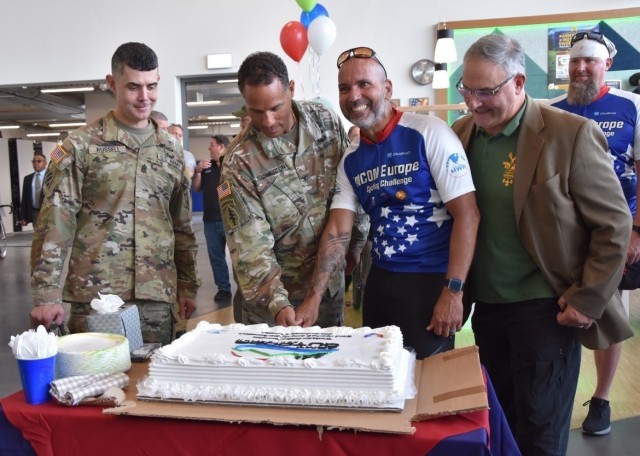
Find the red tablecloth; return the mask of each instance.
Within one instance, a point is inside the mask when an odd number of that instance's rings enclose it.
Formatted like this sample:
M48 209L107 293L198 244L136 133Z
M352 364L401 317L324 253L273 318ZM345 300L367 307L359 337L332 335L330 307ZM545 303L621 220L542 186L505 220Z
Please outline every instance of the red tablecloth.
M11 424L19 429L39 456L68 455L166 455L261 455L357 455L362 454L385 455L426 455L431 451L433 455L506 455L519 454L508 429L494 429L500 440L490 438L490 426L502 426L504 417L488 383L491 411L485 410L414 423L417 432L413 435L393 434L330 430L319 431L313 426L279 426L242 423L231 423L108 415L103 415L101 408L84 406L68 407L52 402L35 406L25 403L22 391L1 399L2 410Z

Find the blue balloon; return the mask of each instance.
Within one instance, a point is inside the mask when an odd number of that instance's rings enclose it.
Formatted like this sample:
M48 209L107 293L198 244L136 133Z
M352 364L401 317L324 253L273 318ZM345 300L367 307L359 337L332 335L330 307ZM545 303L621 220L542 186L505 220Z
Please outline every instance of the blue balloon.
M329 17L329 13L323 5L318 2L315 7L309 12L302 11L300 21L304 26L307 30L313 20L320 16L324 16Z

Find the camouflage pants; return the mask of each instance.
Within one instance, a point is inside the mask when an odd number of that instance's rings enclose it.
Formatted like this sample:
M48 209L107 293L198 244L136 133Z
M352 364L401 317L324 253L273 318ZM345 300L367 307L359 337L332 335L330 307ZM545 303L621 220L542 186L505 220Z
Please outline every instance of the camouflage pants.
M163 302L140 300L125 301L125 304L136 304L140 317L140 323L143 342L158 342L164 345L169 344L172 340L174 332L175 316L174 312L176 305ZM88 326L86 317L92 310L89 303L71 303L71 309L68 324L71 333L88 332Z

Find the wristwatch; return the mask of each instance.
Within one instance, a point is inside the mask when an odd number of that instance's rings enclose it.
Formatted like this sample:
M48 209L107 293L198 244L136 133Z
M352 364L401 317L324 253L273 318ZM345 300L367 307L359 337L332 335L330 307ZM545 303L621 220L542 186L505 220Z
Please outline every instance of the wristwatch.
M456 278L446 278L445 280L445 284L448 289L455 293L462 291L464 284L463 280Z

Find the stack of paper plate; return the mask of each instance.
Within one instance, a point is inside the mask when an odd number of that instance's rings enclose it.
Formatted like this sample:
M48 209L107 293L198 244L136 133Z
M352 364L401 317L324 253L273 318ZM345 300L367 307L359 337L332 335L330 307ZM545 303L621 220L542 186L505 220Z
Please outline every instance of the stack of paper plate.
M58 352L56 356L56 378L63 378L71 376L98 373L107 373L111 374L127 371L131 365L128 340L123 335L102 333L79 333L58 338Z

